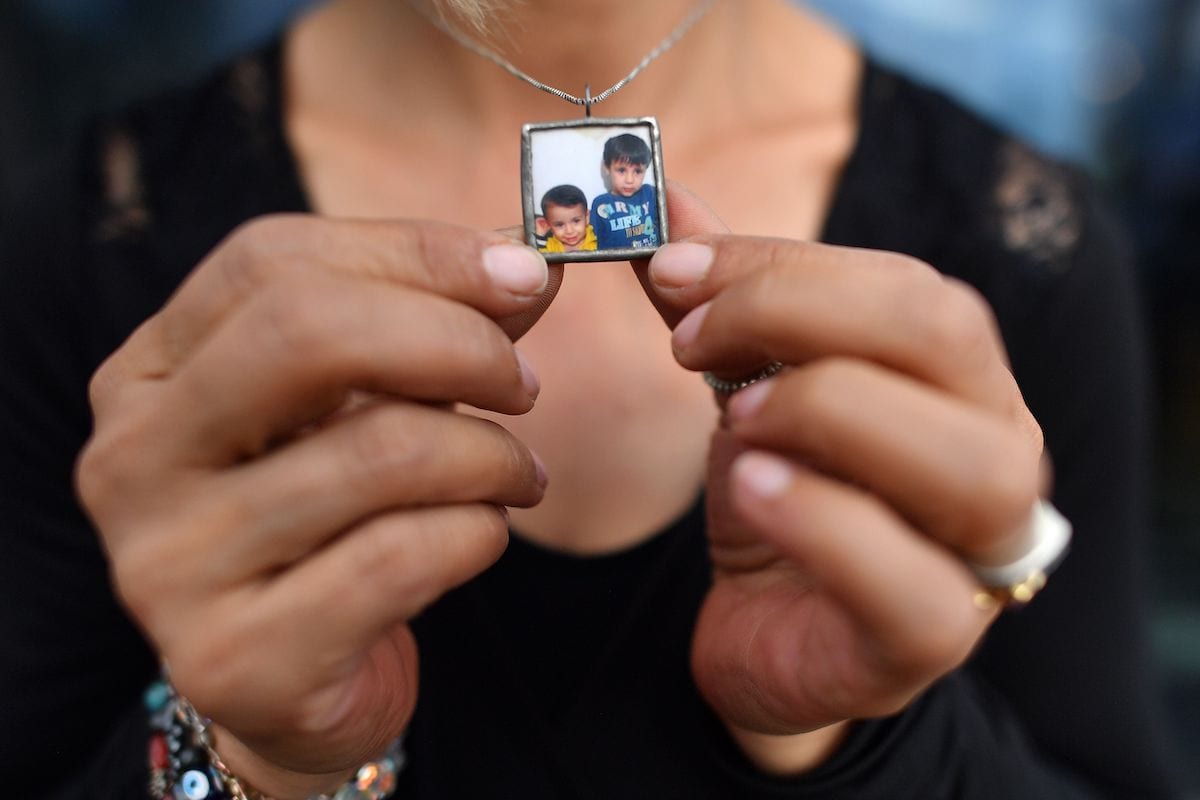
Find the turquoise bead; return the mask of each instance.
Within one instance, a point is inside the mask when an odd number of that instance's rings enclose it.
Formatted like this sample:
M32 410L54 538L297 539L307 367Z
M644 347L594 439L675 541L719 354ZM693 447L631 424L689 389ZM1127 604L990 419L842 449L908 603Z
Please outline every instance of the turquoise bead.
M143 695L143 702L148 711L152 713L157 711L164 707L170 698L170 690L164 682L160 681L156 681L149 686L145 691Z

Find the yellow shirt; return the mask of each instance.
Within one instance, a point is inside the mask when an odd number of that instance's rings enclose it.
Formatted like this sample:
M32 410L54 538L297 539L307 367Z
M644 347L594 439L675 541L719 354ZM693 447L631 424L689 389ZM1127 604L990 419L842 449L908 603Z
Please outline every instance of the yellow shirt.
M592 226L589 224L586 230L585 238L576 249L583 251L592 251L597 250L598 243L596 234ZM568 252L565 246L552 235L547 239L545 247L540 248L542 252L553 253L559 253Z

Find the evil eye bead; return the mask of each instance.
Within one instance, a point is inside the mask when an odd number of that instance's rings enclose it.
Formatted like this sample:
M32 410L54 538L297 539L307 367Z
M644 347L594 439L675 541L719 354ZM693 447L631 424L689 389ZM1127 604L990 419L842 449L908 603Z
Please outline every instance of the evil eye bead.
M185 771L179 779L175 787L175 800L208 800L213 797L213 791L212 782L206 772L198 769Z

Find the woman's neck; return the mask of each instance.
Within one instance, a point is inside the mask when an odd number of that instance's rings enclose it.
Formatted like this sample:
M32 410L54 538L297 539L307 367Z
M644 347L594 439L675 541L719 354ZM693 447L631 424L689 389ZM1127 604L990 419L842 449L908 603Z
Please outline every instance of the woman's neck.
M458 118L487 122L505 118L539 119L568 116L576 113L561 101L520 82L494 64L451 41L405 1L393 0L342 0L326 6L301 23L298 35L319 27L330 53L353 53L352 61L339 64L337 84L327 87L332 99L347 105L356 103L356 94L368 93L419 102L431 114L452 113ZM535 78L581 96L587 82L596 93L619 80L688 14L694 0L664 0L651 4L617 0L572 0L566 3L532 0L513 4L512 11L493 19L486 34L477 33L462 25L455 26ZM660 106L668 87L683 85L689 57L706 49L700 39L714 35L711 20L690 32L655 68L654 80L637 79L609 102L604 110L623 114L619 106ZM412 103L392 104L393 115L411 115Z
M339 0L316 11L295 28L289 45L305 52L303 84L320 107L346 116L348 124L400 129L413 126L413 108L420 109L430 127L447 121L483 133L504 130L507 134L524 122L575 117L581 110L519 81L496 65L451 41L404 0ZM788 95L827 96L830 31L798 13L787 0L718 0L716 6L663 56L596 110L599 116L640 116L649 113L711 132L727 126L745 129L747 114L764 118L796 105L763 79L765 75L788 75ZM460 28L533 77L579 96L588 82L596 94L622 78L696 7L696 0L522 0L492 21L486 36ZM786 70L764 71L768 59L785 59Z
M519 127L527 122L579 117L581 111L518 80L442 35L402 0L340 0L308 17L289 33L285 51L286 128L313 208L337 216L435 218L490 229L520 224ZM538 409L524 417L496 419L544 457L552 485L539 507L512 511L515 527L546 545L588 553L625 547L666 524L692 502L701 484L708 438L716 417L709 389L672 360L668 333L627 268L573 267L551 309L520 344L543 380ZM656 116L661 124L667 173L700 193L735 232L814 238L855 138L860 62L854 47L785 0L723 0L674 47L596 111L599 116ZM513 0L513 19L494 23L490 45L524 71L570 92L589 80L597 92L619 79L688 14L693 0ZM580 369L580 353L586 353L589 369ZM578 24L561 21L568 12Z
M491 62L449 40L405 0L336 0L302 19L287 39L287 107L296 127L320 128L323 136L341 131L357 139L372 137L382 149L388 142L439 143L468 161L473 153L513 153L515 133L523 123L580 117L582 111L515 78ZM662 127L672 175L688 180L678 167L703 161L756 132L817 132L831 124L844 127L855 118L860 61L854 46L788 0L718 0L713 10L659 59L596 109L597 116L626 117L654 114ZM487 44L524 71L549 84L577 94L589 80L595 94L619 80L696 7L696 0L511 0L508 11L491 20Z

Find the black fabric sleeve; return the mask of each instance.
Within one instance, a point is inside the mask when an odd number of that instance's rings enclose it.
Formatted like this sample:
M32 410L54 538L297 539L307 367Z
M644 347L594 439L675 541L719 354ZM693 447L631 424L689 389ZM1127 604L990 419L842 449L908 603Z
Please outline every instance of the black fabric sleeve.
M1043 752L1107 789L1111 797L1172 797L1177 792L1148 639L1148 535L1146 519L1148 404L1144 336L1129 252L1121 240L1120 229L1086 186L1075 189L1081 229L1078 245L1058 267L1014 261L1010 280L1030 287L996 308L1016 377L1030 408L1041 424L1054 468L1053 501L1076 527L1071 553L1033 604L1025 610L1004 616L993 628L973 667L1011 702Z
M714 756L737 789L738 797L766 800L834 798L841 800L928 800L933 797L960 800L1009 800L1016 797L1051 800L1093 800L1100 796L1076 778L1045 762L1031 745L1024 730L1001 699L978 685L966 673L954 673L929 689L905 711L890 718L858 722L836 754L817 770L798 778L776 778L759 773L723 732L716 732Z
M0 242L0 503L5 551L0 561L0 690L5 710L0 715L0 784L11 797L135 797L144 795L146 734L138 697L155 668L147 646L113 599L101 546L73 495L73 462L91 427L85 389L96 360L87 347L92 339L78 224L78 183L72 164L65 162L33 171L39 179L5 201Z

